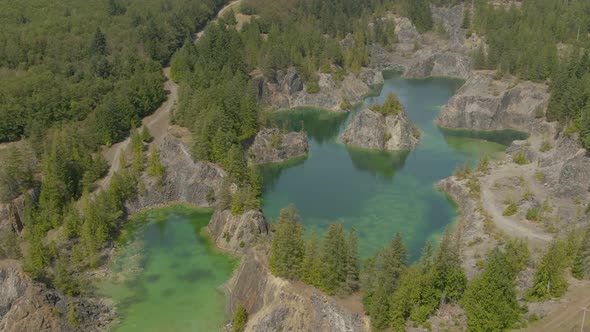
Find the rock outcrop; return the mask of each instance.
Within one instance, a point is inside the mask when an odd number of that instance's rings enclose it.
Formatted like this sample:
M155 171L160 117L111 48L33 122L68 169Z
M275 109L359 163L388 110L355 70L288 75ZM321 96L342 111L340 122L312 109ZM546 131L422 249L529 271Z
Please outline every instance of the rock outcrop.
M194 161L185 144L180 140L169 135L162 142L159 148L161 164L167 169L162 181L145 176L142 179L145 185L145 190L134 200L127 203L127 210L131 213L147 208L175 203L183 202L205 207L212 207L215 202L215 197L219 197L220 192L226 175L225 171L215 164L199 161Z
M398 114L392 115L386 115L367 109L356 113L339 139L344 143L353 146L369 149L392 150L402 150L411 149L417 145L419 141L419 131L410 120L403 109Z
M380 71L375 71L364 67L359 74L355 75L351 73L347 74L341 82L335 80L331 74L323 73L318 73L318 82L320 90L316 93L310 93L306 91L304 83L295 68L289 68L285 73L282 71L277 71L276 78L272 80L259 76L254 79L254 83L257 88L259 97L264 105L281 109L301 107L315 107L337 111L341 110L340 106L344 100L353 103L360 102L364 96L370 93L373 85L383 84L383 77Z
M4 231L10 231L20 233L24 227L24 219L25 199L25 195L31 195L34 199L36 195L34 191L31 191L31 193L26 193L19 196L8 202L0 204L0 234Z
M430 48L425 48L416 52L413 57L413 61L408 66L403 76L409 78L414 78L432 76L440 76L461 78L465 79L470 76L472 67L472 60L469 56L453 52L446 52Z
M586 198L590 198L590 152L582 148L577 135L571 136L565 135L561 135L555 143L555 146L549 151L541 154L538 159L539 163L539 167L545 176L545 181L553 196L562 198L573 199L581 199L583 202Z
M495 80L492 73L477 72L473 75L456 94L449 100L448 104L444 107L436 121L437 125L447 128L461 128L477 130L499 130L510 129L527 132L531 132L538 123L537 118L543 116L550 96L545 85L529 82L518 82L513 79Z
M259 164L285 161L292 158L304 156L308 153L309 148L307 134L300 132L293 132L282 134L278 128L264 128L256 136L253 143L250 148L249 153L252 163Z
M98 331L105 330L117 317L111 307L98 300L88 298L80 299L69 299L55 291L48 289L45 285L34 282L24 273L19 262L8 260L0 261L0 331L12 332L29 331ZM74 306L76 314L77 326L71 326L67 320L69 306Z
M319 291L310 286L291 282L274 276L268 271L263 253L250 251L244 258L234 276L226 285L231 307L235 308L238 304L244 305L249 314L248 324L245 331L267 332L276 331L369 331L368 318L362 313L355 313L339 304L332 298L324 295Z
M232 252L243 253L254 246L268 235L269 231L269 226L261 210L252 210L240 215L233 215L230 210L224 210L222 211L216 211L213 215L208 225L208 229L215 243L220 248Z

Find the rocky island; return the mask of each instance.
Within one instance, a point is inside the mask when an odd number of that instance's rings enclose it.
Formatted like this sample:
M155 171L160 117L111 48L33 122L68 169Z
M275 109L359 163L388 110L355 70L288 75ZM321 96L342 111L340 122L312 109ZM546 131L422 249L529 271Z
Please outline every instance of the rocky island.
M300 157L306 155L309 149L307 135L302 132L291 132L283 134L276 128L264 128L256 136L252 145L249 151L249 155L252 163L256 164L260 164L278 162L282 162L292 158Z
M350 122L340 138L343 143L353 146L367 149L390 150L392 151L412 149L419 143L420 133L419 129L411 122L395 94L391 93L388 96L384 104L375 106L370 109L363 110L356 114Z

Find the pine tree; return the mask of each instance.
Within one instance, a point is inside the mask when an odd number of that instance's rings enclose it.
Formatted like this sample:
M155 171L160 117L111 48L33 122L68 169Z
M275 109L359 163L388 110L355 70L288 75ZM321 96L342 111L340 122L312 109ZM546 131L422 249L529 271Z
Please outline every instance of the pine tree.
M346 270L345 288L345 292L350 294L358 290L360 286L360 269L358 249L358 242L356 232L354 228L349 231L346 247L347 251Z
M388 246L379 251L376 255L368 260L363 279L363 288L365 292L363 302L365 309L371 318L372 326L377 329L384 329L390 325L390 313L391 297L397 288L401 277L407 268L408 253L400 235L398 232Z
M347 274L347 244L344 236L344 232L341 224L337 223L331 223L325 233L322 241L321 258L322 265L321 268L322 276L321 285L321 289L330 294L334 294L340 290L346 280Z
M534 284L527 294L528 297L535 300L545 300L551 298L559 298L567 289L567 282L564 275L564 270L567 265L564 244L556 239L551 245L543 257L536 272Z
M281 210L273 239L269 256L269 267L272 273L277 276L289 279L296 279L299 275L304 253L303 228L300 217L294 205L290 204L288 207Z
M515 264L510 262L511 257L495 248L489 255L484 272L473 280L469 285L462 300L462 304L467 314L469 329L475 331L501 331L509 329L513 324L517 322L520 315L520 308L516 298L516 292L514 286L515 279L518 272L506 267Z
M321 264L316 231L312 230L308 241L306 247L304 257L302 263L301 276L301 280L306 283L320 288L321 278L322 278L321 271Z
M436 275L435 286L441 293L440 304L458 301L466 287L467 280L461 265L459 246L460 241L456 238L457 234L453 234L450 229L447 229L442 237L435 260L434 266Z
M146 171L149 176L151 176L160 178L164 175L165 171L165 167L161 164L159 156L159 152L155 145L151 145L149 150L148 161L148 165Z

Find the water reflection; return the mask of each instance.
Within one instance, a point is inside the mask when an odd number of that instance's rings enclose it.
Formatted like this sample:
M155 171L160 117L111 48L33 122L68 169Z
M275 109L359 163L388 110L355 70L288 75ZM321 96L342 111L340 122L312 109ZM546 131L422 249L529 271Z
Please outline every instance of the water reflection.
M453 129L443 128L439 127L439 129L447 141L448 142L454 138L468 138L482 140L497 143L503 145L509 145L515 140L524 140L528 138L528 134L526 133L513 130L482 131L471 130L463 129Z
M364 171L376 176L379 176L388 181L392 181L395 174L398 170L402 169L410 152L409 150L399 151L376 151L346 146L346 149L355 168L360 171Z
M273 125L288 131L306 131L309 137L319 143L322 143L331 139L338 135L348 116L348 113L342 112L329 112L324 110L313 108L299 108L291 110L279 112L272 115L270 120Z

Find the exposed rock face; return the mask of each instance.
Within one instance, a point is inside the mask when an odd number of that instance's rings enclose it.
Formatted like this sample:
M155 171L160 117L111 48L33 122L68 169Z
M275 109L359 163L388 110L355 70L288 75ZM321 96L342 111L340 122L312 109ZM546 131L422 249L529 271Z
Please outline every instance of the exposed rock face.
M193 160L184 143L169 135L162 142L159 148L161 163L166 167L166 173L162 184L148 177L143 177L146 189L143 195L138 195L137 199L126 204L128 211L132 213L146 208L180 202L185 202L204 207L214 206L214 198L218 197L226 174L221 168L211 163Z
M482 270L476 266L481 259L481 254L485 255L489 250L496 246L497 241L486 233L484 223L484 218L467 185L467 180L460 180L453 176L441 180L436 185L436 187L450 196L459 208L460 220L453 232L460 232L460 246L465 249L461 251L462 264L467 277L471 279L478 275Z
M419 141L419 132L403 110L396 115L384 115L368 109L366 109L354 115L341 137L341 141L346 144L367 149L396 150L400 150L411 149L417 145Z
M111 308L98 300L90 299L83 299L69 300L55 291L47 289L44 285L36 283L26 276L22 270L20 263L16 261L5 260L0 262L0 331L12 332L29 331L95 331L106 330L116 316ZM74 328L68 324L67 319L68 302L76 308L79 326Z
M228 210L223 211L216 211L209 222L208 227L213 239L218 247L233 252L243 253L254 246L264 237L268 235L269 230L269 226L261 210L252 210L240 215L234 215Z
M462 78L466 78L470 76L473 61L469 56L453 52L443 52L429 48L425 48L420 50L414 54L414 59L411 64L409 64L404 76L409 78L413 78L431 76L442 76Z
M571 199L581 198L583 200L590 195L590 153L582 148L577 137L573 136L562 135L556 142L556 146L538 158L540 168L545 175L546 181L551 191L552 195L559 197Z
M235 275L226 285L231 307L235 308L238 304L244 304L249 314L248 325L245 331L267 332L278 331L369 331L368 319L361 313L353 313L312 287L299 284L295 285L291 282L272 276L264 262L264 254L251 251L244 258Z
M11 231L19 233L23 230L24 225L23 216L24 218L25 195L29 195L27 192L6 203L0 204L0 233L4 231ZM30 194L34 197L34 191Z
M494 130L513 129L530 133L537 124L536 117L544 113L550 96L545 85L528 82L518 83L512 80L495 80L490 73L475 73L464 85L442 110L436 121L437 125L448 128L464 128L478 130Z
M331 74L322 73L318 74L319 78L318 83L321 90L317 93L308 93L304 88L305 86L295 68L289 68L286 73L278 70L275 80L271 80L260 77L256 79L254 83L258 90L259 97L265 105L282 109L300 107L317 107L336 111L340 110L341 103L345 100L351 103L355 103L361 101L363 96L367 95L371 90L371 85L383 84L383 77L381 72L375 72L370 69L364 68L358 76L351 74L346 75L342 82L335 81Z
M255 138L249 153L253 162L257 164L276 162L281 162L291 158L303 156L307 154L309 149L307 136L305 133L293 132L281 134L279 129L275 128L265 128L260 131Z
M458 49L462 47L465 41L466 30L461 27L464 15L463 14L464 7L462 4L450 8L444 7L433 7L431 8L433 20L435 26L441 24L445 30L449 40L449 49Z

